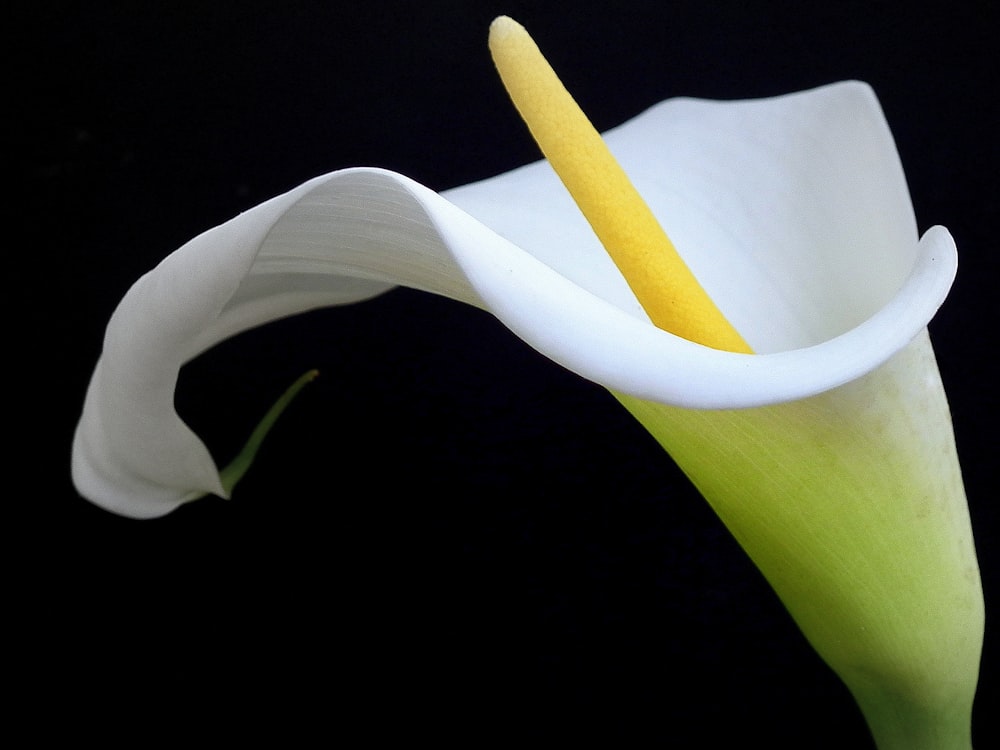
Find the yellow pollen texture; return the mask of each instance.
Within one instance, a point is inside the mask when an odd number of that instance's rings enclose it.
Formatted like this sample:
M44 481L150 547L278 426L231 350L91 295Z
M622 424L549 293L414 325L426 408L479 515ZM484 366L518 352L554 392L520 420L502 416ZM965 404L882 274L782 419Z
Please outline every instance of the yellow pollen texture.
M501 16L490 25L489 45L496 67L511 98L541 150L566 187L656 327L692 341L726 351L752 353L750 347L717 308L677 252L673 244L598 133L553 71L526 30L510 18Z

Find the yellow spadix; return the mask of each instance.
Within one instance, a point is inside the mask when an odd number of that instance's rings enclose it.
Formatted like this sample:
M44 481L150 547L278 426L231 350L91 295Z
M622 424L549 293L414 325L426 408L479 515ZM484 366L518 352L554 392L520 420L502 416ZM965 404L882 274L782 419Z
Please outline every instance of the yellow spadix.
M726 351L752 353L749 345L722 314L683 261L667 235L601 137L558 78L526 30L514 20L501 15L490 26L489 45L496 66L508 93L539 147L568 190L654 324L662 329L698 343Z

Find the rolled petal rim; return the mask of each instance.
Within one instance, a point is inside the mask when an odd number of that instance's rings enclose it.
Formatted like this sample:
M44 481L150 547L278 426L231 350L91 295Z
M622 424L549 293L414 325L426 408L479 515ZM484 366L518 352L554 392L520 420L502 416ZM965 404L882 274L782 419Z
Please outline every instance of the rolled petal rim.
M870 318L849 331L814 346L770 354L746 355L719 351L687 341L655 327L572 284L529 256L512 255L506 263L482 264L479 252L473 258L457 252L456 257L487 308L520 337L554 361L590 380L635 397L693 409L726 409L747 408L801 399L829 390L870 372L908 344L926 326L945 299L957 272L957 251L948 230L937 225L926 232L918 244L915 264L900 291ZM456 231L458 222L442 221L438 228L456 248L466 245L472 230ZM502 240L494 248L498 257L508 243Z

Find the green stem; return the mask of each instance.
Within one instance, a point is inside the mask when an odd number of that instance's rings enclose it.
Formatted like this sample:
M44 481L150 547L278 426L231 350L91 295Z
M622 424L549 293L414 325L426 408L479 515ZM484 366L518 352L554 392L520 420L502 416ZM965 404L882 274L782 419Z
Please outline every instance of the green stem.
M253 462L265 438L282 413L303 387L318 376L318 370L310 370L298 378L278 399L270 408L252 432L241 451L237 455L225 468L220 471L220 479L223 487L228 495L249 469Z
M858 689L855 681L853 692L873 735L878 750L972 750L971 725L971 705L942 706L927 705L898 693L891 694L875 689Z

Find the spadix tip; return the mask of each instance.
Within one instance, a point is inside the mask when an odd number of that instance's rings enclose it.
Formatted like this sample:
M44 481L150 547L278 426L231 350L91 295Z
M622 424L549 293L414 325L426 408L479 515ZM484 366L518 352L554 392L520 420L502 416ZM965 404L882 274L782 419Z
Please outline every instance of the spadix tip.
M495 18L491 23L489 29L489 38L491 42L494 40L510 34L525 31L523 26L513 19L506 15L502 15Z

